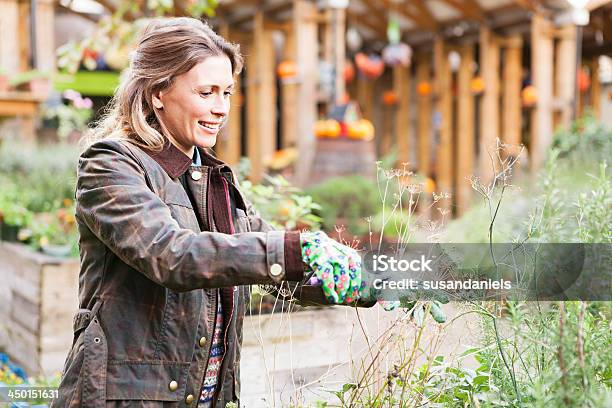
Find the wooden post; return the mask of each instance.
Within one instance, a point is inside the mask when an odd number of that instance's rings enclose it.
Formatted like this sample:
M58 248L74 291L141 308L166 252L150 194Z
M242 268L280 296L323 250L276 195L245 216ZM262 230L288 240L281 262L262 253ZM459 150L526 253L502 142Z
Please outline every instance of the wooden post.
M317 25L316 19L317 13L316 4L305 0L294 0L293 13L293 22L295 33L295 41L297 53L297 62L300 72L300 80L297 99L300 103L299 114L296 118L297 132L297 145L299 154L296 169L296 182L299 186L303 186L309 176L315 149L315 141L313 127L317 117L316 106L316 95L318 64Z
M19 54L13 57L18 59L19 71L26 71L30 69L30 50L31 52L30 31L29 23L30 21L30 2L19 2L19 6L18 32L15 33L19 49Z
M18 32L19 12L18 0L0 0L0 69L4 70L10 75L18 72L20 68L18 56L19 54L19 42L15 38Z
M362 114L364 118L374 122L374 107L373 103L374 93L374 80L365 78L359 73L357 80L357 98Z
M539 14L535 13L532 18L531 27L531 43L532 51L531 55L532 81L537 91L537 101L532 112L531 147L531 169L535 170L541 167L545 159L547 151L552 141L553 132L552 113L553 85L553 40L551 34L551 23Z
M461 216L468 208L470 204L473 192L468 178L473 175L474 167L475 133L474 120L474 97L470 88L470 82L473 76L472 70L474 59L473 45L469 44L461 47L460 51L461 59L458 75L458 96L457 109L458 113L457 136L457 155L456 178L455 185L457 186L455 203L456 201L457 216Z
M556 67L555 71L556 93L556 98L559 104L559 126L568 127L572 120L573 110L575 97L576 71L576 27L572 25L562 28L560 32L561 36L556 48Z
M486 184L492 181L496 168L494 164L495 160L490 159L496 156L496 142L499 137L500 119L499 105L500 89L499 79L500 49L498 42L493 39L494 35L488 27L482 26L480 32L480 59L481 75L485 84L485 89L481 101L479 156L479 171L482 182Z
M221 132L218 142L219 146L217 150L220 158L230 165L237 165L240 159L241 153L241 119L242 103L243 97L241 93L241 79L239 75L234 78L234 93L230 100L231 104L228 122ZM232 37L228 24L223 23L220 27L220 34L225 38L231 41ZM249 51L243 47L242 52L248 55Z
M274 153L276 146L276 108L275 59L272 33L264 28L264 14L260 11L254 15L254 41L249 58L249 63L247 67L248 80L247 101L248 135L247 146L248 156L251 163L251 180L258 183L264 172L264 164Z
M431 142L431 95L418 95L418 118L417 122L418 134L418 170L420 174L426 177L431 177L431 152L430 148ZM417 84L425 84L431 82L431 64L429 55L423 55L418 61L416 74L417 78Z
M423 176L428 178L432 177L431 164L431 145L432 141L431 126L432 103L430 94L426 95L418 94L418 114L417 121L418 143L418 172ZM431 84L431 55L426 54L419 56L416 69L417 87L420 85ZM427 218L432 197L431 193L425 192L420 197L419 211Z
M298 99L299 85L296 78L292 78L287 81L281 83L281 99L282 103L281 108L282 137L281 138L282 148L285 148L297 145L297 137L298 129L297 125L298 107L299 103ZM297 56L297 46L295 38L294 28L292 28L285 38L284 55L285 60L296 62Z
M599 57L597 56L592 59L590 63L591 83L591 104L593 113L595 118L600 119L601 111L601 84L599 78Z
M346 56L345 47L346 13L346 9L336 9L333 11L334 37L334 57L335 79L335 83L334 90L336 103L340 103L343 99L346 92L344 77L344 72Z
M503 69L503 94L502 139L504 143L508 145L504 154L515 156L519 153L521 141L521 101L522 71L522 64L521 60L522 52L522 41L521 37L517 35L509 38L506 44L505 55L505 63Z
M439 143L438 143L435 161L436 165L436 182L438 192L448 193L453 197L452 180L453 159L452 154L452 128L453 121L452 98L452 92L451 88L452 76L448 59L447 51L442 37L437 36L434 42L434 53L436 84L436 93L437 97L436 106L436 110L440 116L439 133ZM449 199L444 199L436 205L443 211L450 210L452 197Z
M408 163L410 159L410 139L411 135L410 122L410 91L411 87L410 74L410 69L405 67L397 66L393 70L394 91L398 97L398 101L395 120L396 128L396 138L398 149L398 154L397 167L403 169L403 163Z
M54 72L56 68L56 50L54 38L54 26L55 22L54 15L55 0L36 0L36 57L37 65L35 68L45 72Z

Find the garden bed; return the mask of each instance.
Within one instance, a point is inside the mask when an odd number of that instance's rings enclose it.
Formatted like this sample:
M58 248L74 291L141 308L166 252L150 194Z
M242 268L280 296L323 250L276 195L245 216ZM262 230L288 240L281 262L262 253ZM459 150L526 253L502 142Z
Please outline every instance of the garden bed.
M49 256L33 251L26 245L15 243L0 242L0 281L5 283L0 286L0 296L4 301L0 303L0 345L0 349L4 349L14 361L23 367L29 375L50 375L61 370L72 341L72 319L78 308L78 285L79 263L78 259L64 259Z

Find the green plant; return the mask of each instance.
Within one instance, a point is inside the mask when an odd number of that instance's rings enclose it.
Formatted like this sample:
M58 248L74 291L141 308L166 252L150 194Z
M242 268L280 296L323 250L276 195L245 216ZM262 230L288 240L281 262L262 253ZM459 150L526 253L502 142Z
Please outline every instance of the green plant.
M264 182L260 184L254 184L245 178L249 165L247 160L243 159L239 168L240 188L247 198L258 211L263 218L276 228L281 229L293 230L298 228L319 229L321 218L313 212L322 209L313 198L292 185L283 176L264 176Z
M72 131L82 132L87 129L87 125L93 114L93 102L88 98L84 98L77 92L73 90L66 90L63 94L64 99L68 100L66 104L62 103L44 108L43 116L47 119L57 121L58 127L58 136L63 139L67 137Z
M323 218L323 228L328 231L333 231L335 225L338 220L344 221L350 233L361 235L368 232L368 226L364 219L377 213L379 208L377 187L375 183L359 176L348 176L329 179L306 190L321 207L318 213Z
M51 73L37 70L31 70L23 72L19 73L12 76L9 82L13 87L17 87L21 85L25 84L33 80L40 79L51 79Z

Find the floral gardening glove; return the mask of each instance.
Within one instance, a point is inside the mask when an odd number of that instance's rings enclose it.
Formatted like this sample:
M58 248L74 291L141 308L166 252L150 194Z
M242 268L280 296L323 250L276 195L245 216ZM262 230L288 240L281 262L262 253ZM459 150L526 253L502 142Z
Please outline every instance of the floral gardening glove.
M361 271L361 259L356 251L331 239L323 232L302 232L301 237L302 258L304 263L308 265L313 273L309 280L310 285L321 285L325 296L332 303L351 303L358 299L362 288Z

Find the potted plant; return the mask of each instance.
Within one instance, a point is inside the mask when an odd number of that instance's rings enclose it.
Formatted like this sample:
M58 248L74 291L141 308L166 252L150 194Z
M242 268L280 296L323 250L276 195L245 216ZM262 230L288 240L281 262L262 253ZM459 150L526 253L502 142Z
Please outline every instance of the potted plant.
M20 229L28 225L31 218L31 213L24 207L21 204L0 198L0 238L5 241L17 242L18 240Z
M78 248L77 241L77 234L75 218L73 208L60 208L54 212L42 213L36 215L35 222L32 223L32 244L35 248L48 255L59 257L67 257L75 254Z

